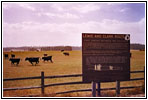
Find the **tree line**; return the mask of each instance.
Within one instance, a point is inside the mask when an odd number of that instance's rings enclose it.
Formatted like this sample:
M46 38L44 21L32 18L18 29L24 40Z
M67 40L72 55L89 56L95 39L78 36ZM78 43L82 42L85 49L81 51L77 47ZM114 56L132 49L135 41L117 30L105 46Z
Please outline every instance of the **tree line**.
M57 51L64 50L68 51L77 50L82 50L82 47L80 46L49 46L39 47L35 46L37 47L33 46L26 46L22 47L5 47L4 46L3 51ZM144 51L145 49L145 45L141 44L137 44L133 43L135 44L130 44L130 49L133 50L139 50Z

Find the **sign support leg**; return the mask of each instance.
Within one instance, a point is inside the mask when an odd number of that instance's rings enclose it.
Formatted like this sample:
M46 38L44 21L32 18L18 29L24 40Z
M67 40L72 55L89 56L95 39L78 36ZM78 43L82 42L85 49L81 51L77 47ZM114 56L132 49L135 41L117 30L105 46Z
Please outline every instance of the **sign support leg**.
M96 97L96 84L93 80L92 83L92 97Z
M119 96L120 92L120 81L116 81L116 96Z
M97 84L98 90L97 88L98 96L101 96L101 82L98 82Z

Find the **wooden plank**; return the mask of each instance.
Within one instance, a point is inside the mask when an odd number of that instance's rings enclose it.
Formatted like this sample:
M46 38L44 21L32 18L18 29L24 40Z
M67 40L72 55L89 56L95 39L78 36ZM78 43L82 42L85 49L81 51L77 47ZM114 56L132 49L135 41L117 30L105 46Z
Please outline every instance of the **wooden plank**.
M143 86L130 86L128 87L120 87L120 89L126 89L139 88ZM116 88L102 88L101 91L112 90L116 90Z
M76 74L72 75L63 75L51 76L46 76L43 78L58 78L71 77L81 77L83 75L81 74Z
M41 88L41 86L34 86L30 87L22 87L10 88L3 88L3 91L14 90L19 90L30 89Z
M77 81L79 82L73 82L61 83L56 83L52 84L44 85L44 87L55 86L64 85L68 85L81 84L91 84L89 83L85 83L81 81ZM134 79L130 80L130 81L143 80L145 78L138 78ZM103 82L101 83L105 83L107 82Z
M129 81L135 81L140 80L144 80L144 78L133 78L135 79L126 80Z
M42 76L38 76L34 77L30 77L16 78L6 78L2 80L4 81L9 81L20 80L33 79L40 79L41 77ZM50 76L44 76L44 78L58 78L71 77L79 77L83 75L81 74L76 74L72 75L64 75Z
M130 71L130 73L144 73L144 71Z
M38 76L34 77L29 77L17 78L8 78L2 80L4 81L10 81L21 80L34 79L40 79L41 77L42 76Z
M128 87L120 87L120 89L127 89L138 88L143 87L141 86L130 86Z
M93 89L82 89L80 90L74 90L61 92L57 92L56 94L62 94L69 93L78 92L82 92L91 91Z
M52 84L44 85L44 87L55 86L63 85L67 85L80 84L87 84L89 83L85 83L80 81L81 82L72 82L62 83L58 83Z

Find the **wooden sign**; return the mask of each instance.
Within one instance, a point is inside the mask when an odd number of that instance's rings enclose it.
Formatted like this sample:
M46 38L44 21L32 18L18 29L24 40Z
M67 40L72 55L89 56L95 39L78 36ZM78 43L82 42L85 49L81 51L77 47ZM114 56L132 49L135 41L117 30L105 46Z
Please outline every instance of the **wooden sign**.
M100 34L82 33L82 68L83 78L83 82L93 82L91 81L100 82L107 82L112 81L129 80L130 78L130 35L128 34Z

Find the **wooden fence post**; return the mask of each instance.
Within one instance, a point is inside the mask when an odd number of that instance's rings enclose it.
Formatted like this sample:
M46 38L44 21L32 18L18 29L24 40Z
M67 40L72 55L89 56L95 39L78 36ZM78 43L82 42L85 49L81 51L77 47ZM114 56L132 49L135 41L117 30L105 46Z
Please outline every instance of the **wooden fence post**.
M92 84L92 96L95 97L96 97L96 82L93 81Z
M44 72L41 72L41 91L43 95L44 93Z
M101 96L101 83L99 81L97 84L98 90L97 88L98 96Z
M144 84L145 82L145 65L144 67Z
M116 96L119 96L120 92L120 81L116 81Z
M145 65L144 68L144 86L146 89L145 84ZM145 91L145 90L144 89L144 91Z

